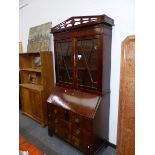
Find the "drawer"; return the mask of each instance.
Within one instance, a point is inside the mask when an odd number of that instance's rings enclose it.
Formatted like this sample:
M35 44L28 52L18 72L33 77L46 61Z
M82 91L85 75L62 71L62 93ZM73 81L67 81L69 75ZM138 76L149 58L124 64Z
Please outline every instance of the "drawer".
M69 130L69 122L62 120L58 118L51 118L48 122L49 127L53 128L57 127L61 127L60 128Z
M57 132L58 136L65 140L66 139L68 139L69 131L66 129L59 128Z
M70 134L68 137L67 141L77 148L83 152L86 152L84 153L89 154L90 148L91 143L89 146L89 144L85 144L84 141L81 140L81 139L74 136Z
M79 126L71 124L71 131L70 129L71 134L78 138L79 138L84 142L88 144L92 143L93 141L93 134L90 132L86 130L85 129L84 127L83 129L79 128L77 127Z
M69 121L74 125L79 127L77 128L81 128L84 129L88 131L92 131L93 129L93 123L92 119L89 119L80 115L77 114L70 111L69 114Z
M60 137L64 139L68 139L69 132L70 131L66 129L62 129L60 126L56 126L51 129L51 130Z
M80 138L78 138L70 134L69 135L67 141L73 145L78 148L81 148L82 144L82 140L81 142Z
M52 104L48 104L48 117L49 119L54 118L56 118L65 119L67 111L67 110L64 109L58 106Z
M66 139L69 133L69 123L62 120L56 119L53 120L55 121L50 121L48 127L50 130L62 138Z

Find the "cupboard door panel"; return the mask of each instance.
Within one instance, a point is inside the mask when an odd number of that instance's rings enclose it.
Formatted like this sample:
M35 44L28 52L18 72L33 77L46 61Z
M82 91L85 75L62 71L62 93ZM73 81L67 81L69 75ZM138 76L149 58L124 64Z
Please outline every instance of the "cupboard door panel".
M78 86L87 87L94 88L92 89L97 89L98 87L98 53L98 39L94 37L95 38L83 39L82 38L77 40L77 60L78 78Z
M40 120L42 119L43 111L42 107L41 92L33 91L31 91L31 95L32 107L33 116Z
M24 113L25 112L31 115L32 115L31 103L30 94L29 90L25 88L20 88L21 93L20 91L20 93L22 102L21 101L22 105L22 109Z

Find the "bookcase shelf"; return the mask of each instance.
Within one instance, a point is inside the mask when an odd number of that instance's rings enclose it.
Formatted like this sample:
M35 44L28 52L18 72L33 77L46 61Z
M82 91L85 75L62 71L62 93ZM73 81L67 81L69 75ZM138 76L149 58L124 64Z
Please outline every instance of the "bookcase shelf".
M41 68L23 68L19 70L22 71L27 71L32 72L36 72L40 73L41 72Z
M38 91L43 91L43 86L42 85L38 85L29 83L22 83L24 84L20 84L20 86L26 88Z

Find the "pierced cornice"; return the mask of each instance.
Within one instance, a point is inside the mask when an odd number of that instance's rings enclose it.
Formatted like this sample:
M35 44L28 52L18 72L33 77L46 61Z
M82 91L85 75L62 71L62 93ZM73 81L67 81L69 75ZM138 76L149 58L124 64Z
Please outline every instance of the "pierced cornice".
M98 16L80 16L72 17L68 19L57 25L51 29L51 32L57 32L65 30L72 29L85 26L93 25L97 24L104 23L108 25L113 26L114 24L114 23L113 19L112 19L105 15L100 15Z

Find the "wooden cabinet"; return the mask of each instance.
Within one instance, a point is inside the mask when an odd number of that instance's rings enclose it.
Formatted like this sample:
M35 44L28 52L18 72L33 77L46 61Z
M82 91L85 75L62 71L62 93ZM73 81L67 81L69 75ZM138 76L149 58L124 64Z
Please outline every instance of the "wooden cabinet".
M94 153L97 149L102 143L103 142L99 140L97 133L97 126L94 125L97 123L98 119L95 119L96 111L101 99L101 96L94 94L84 92L63 87L57 86L54 90L50 96L47 101L48 103L48 127L49 135L51 135L55 133L59 136L79 149L84 152L90 154Z
M20 75L21 79L20 88L21 108L23 113L31 117L36 120L43 125L47 124L47 111L46 100L52 90L54 86L53 68L52 59L52 53L50 52L37 52L35 53L22 53L19 55L20 65Z
M110 75L111 53L111 47L112 27L114 24L114 20L105 15L100 15L98 16L90 16L72 17L56 26L50 29L54 36L54 44L56 75L56 86L49 97L47 101L48 109L48 127L49 135L55 133L59 136L64 139L83 152L87 154L94 154L107 139L108 141L109 129L109 115L110 93Z
M27 113L29 115L34 117L32 118L34 118L40 122L42 122L44 118L43 117L44 109L43 111L44 107L42 107L42 92L40 91L38 91L22 87L20 90L22 97L22 111Z
M120 84L120 89L119 104L118 123L117 142L117 155L134 155L135 153L135 37L133 36L129 36L123 41L122 46L122 58L121 65Z

